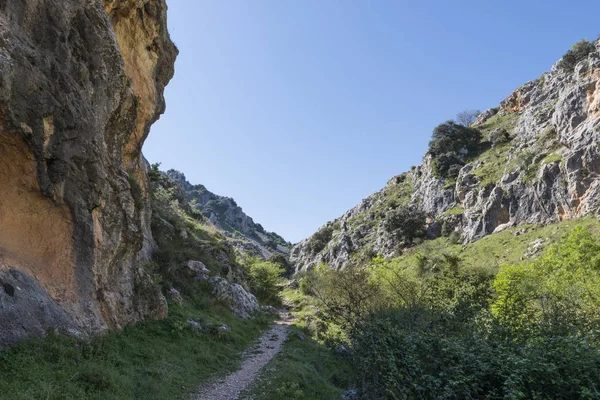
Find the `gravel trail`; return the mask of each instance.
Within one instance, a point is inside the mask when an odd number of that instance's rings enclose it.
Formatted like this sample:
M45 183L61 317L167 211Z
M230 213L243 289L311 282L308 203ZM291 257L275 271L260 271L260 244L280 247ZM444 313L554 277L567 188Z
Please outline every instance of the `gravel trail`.
M288 319L283 319L275 324L270 330L263 334L258 345L251 348L249 352L247 351L248 356L243 362L241 369L224 378L219 379L200 391L193 399L196 400L237 400L239 395L254 381L263 367L279 353L287 337L289 321Z

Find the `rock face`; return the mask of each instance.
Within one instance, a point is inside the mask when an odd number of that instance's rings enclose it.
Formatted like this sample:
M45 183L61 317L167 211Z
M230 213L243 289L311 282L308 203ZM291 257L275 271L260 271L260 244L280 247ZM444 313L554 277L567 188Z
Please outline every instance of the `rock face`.
M166 172L167 177L178 184L178 190L181 194L182 200L192 208L192 212L200 213L219 229L223 232L233 246L246 253L255 255L267 259L275 252L286 256L289 254L291 245L275 232L268 232L259 224L254 222L252 218L243 212L242 208L232 198L217 195L209 191L202 185L193 185L188 182L184 174L175 170L170 170Z
M177 52L166 31L166 5L164 0L77 1L71 0L1 0L0 5L0 188L0 282L10 300L0 306L0 342L11 343L29 334L39 334L55 325L87 334L110 328L116 329L145 317L163 317L166 313L166 301L141 267L153 246L150 230L150 213L147 177L141 161L141 148L151 125L164 110L163 89L171 77Z
M240 284L230 283L225 279L220 277L215 277L210 279L210 281L214 286L212 294L229 305L234 314L241 318L247 319L260 309L258 302L255 296L245 290Z
M573 73L561 70L558 63L549 72L517 89L495 109L488 110L481 114L473 126L480 129L486 138L482 151L461 169L456 181L439 179L433 174L430 155L426 155L422 164L411 171L391 179L383 190L368 197L359 205L334 222L322 227L316 235L303 241L293 248L290 259L297 269L310 269L322 261L334 268L344 268L378 253L388 256L396 254L398 243L384 232L382 221L386 211L400 204L412 205L429 213L429 237L455 233L462 242L471 242L509 227L525 223L546 224L596 213L600 205L600 52L591 53L577 64ZM596 49L600 48L600 42L596 42Z

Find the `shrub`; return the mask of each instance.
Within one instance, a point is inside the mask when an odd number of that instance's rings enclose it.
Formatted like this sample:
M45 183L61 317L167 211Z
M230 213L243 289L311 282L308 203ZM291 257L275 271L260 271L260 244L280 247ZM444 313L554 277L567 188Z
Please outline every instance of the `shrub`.
M511 139L510 135L509 134L506 130L502 128L499 128L492 131L489 136L489 139L492 145L492 147L496 147L505 143L508 143Z
M432 165L434 174L443 179L456 177L461 167L465 165L465 160L476 153L479 148L481 138L481 134L477 129L468 127L455 123L451 120L436 127L433 132L432 139L429 144L429 153L432 157Z
M452 121L448 121L439 125L435 128L432 135L432 139L429 144L429 153L434 156L438 156L449 152L457 154L474 152L478 149L481 137L481 133L477 129L467 127L457 124Z
M162 163L152 163L148 172L148 176L151 182L157 182L160 178L161 174L159 168L161 164Z
M340 326L350 333L360 321L376 309L379 298L380 289L369 281L369 273L363 268L348 268L342 271L332 269L324 265L320 265L315 271L307 286L310 285L310 290L320 303L320 307L324 313L327 321Z
M314 255L315 255L322 251L331 240L333 233L333 227L330 222L318 231L309 239L308 246L309 251Z
M492 306L494 314L502 324L508 327L518 336L527 336L540 329L555 332L574 332L585 334L597 329L600 316L600 245L585 228L577 228L572 232L559 244L552 247L546 255L525 263L514 265L506 265L501 268L494 282L494 287L497 293L497 299Z
M413 207L404 206L400 206L387 212L384 221L384 229L395 238L406 243L410 244L417 238L425 236L426 232L426 213Z
M279 292L277 285L286 271L278 264L268 261L264 261L254 257L248 257L242 264L243 269L249 284L251 292L256 296L259 301L271 304L278 305L280 301L278 296Z
M571 49L566 52L563 56L558 65L559 68L566 72L573 72L576 65L581 61L587 57L592 52L596 51L596 48L594 44L586 40L581 40L573 45Z
M434 318L436 323L416 329L406 329L405 319L413 317L398 308L374 315L362 325L353 342L354 355L353 360L360 394L363 399L499 399L591 399L599 397L600 357L598 351L592 351L586 341L576 337L547 337L524 345L504 340L498 336L482 334L476 326L465 323L458 328L448 327L443 321L453 317L441 314Z

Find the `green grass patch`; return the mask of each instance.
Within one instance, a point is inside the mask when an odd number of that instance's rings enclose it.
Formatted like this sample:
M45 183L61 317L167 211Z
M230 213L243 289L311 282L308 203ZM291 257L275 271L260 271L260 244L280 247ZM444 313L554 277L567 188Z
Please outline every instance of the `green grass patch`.
M542 161L542 165L549 164L557 162L559 162L562 160L562 156L556 153L549 153Z
M451 244L446 237L428 241L407 250L404 255L396 259L407 265L416 265L418 254L428 255L443 253L457 254L463 261L465 266L486 269L495 274L501 264L511 264L521 262L530 244L537 239L549 240L551 244L557 242L564 236L578 226L582 226L589 230L596 237L600 239L600 225L596 219L591 217L581 219L569 220L545 226L540 226L527 224L505 230L485 237L473 243L465 245ZM519 236L515 235L519 231Z
M510 143L506 143L496 147L491 148L480 155L478 159L482 162L480 166L473 170L473 174L481 178L480 186L485 187L489 185L498 183L504 174L507 166L508 156L510 148Z
M258 380L251 386L241 398L245 399L270 400L292 399L297 400L334 399L340 398L341 393L349 387L350 383L351 369L349 360L341 355L312 339L306 331L296 326L292 326L287 340L281 353L266 366Z
M444 212L444 216L446 216L459 215L464 213L464 208L459 206L456 206Z
M241 352L269 326L269 318L263 316L253 320L242 320L235 317L222 305L205 295L196 294L195 298L186 298L186 308L171 304L169 317L161 321L148 321L126 327L122 332L109 334L87 342L53 334L42 340L29 340L0 353L0 397L4 399L24 400L39 399L178 399L187 398L198 390L202 381L216 374L224 374L239 366ZM232 328L229 337L221 338L209 333L198 333L185 324L189 317L203 324L212 323L226 323Z
M509 114L501 115L497 114L491 117L484 123L477 127L482 133L484 137L488 136L490 132L498 128L506 130L510 135L514 130L521 115L513 113L507 113Z

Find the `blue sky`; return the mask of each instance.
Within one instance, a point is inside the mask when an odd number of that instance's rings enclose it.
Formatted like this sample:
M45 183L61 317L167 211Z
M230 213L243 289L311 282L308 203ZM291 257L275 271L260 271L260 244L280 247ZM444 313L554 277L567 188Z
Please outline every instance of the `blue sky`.
M168 19L170 34L180 50L175 76L166 90L167 111L153 127L143 150L150 162L162 162L162 169L175 168L185 173L189 181L202 184L217 194L233 197L245 212L266 228L294 243L314 233L319 226L343 214L371 193L381 189L389 178L420 162L434 127L464 109L484 109L495 106L517 87L547 71L573 43L583 38L595 39L600 32L598 20L600 5L597 1L514 1L492 2L485 1L321 0L167 0L169 7Z

